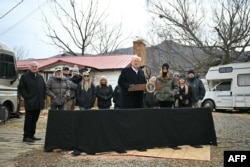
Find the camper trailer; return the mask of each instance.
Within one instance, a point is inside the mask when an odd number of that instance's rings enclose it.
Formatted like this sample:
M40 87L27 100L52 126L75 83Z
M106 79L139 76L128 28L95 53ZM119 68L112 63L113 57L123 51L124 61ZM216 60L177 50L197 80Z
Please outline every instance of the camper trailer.
M216 110L228 110L233 111L246 110L250 110L250 62L245 62L243 63L234 63L230 64L211 67L208 71L206 75L206 79L208 84L208 89L204 98L202 102L202 107L209 107Z
M15 55L13 50L11 49L6 45L2 43L0 43L0 105L1 109L0 113L1 117L0 118L0 122L3 121L7 120L10 116L10 115L18 113L19 109L18 96L17 92L18 78L18 74L16 64L16 60Z

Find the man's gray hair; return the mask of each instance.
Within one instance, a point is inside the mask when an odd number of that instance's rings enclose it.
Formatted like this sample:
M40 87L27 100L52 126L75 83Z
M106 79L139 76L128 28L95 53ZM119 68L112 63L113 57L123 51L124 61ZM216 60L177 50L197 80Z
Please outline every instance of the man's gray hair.
M36 65L38 66L40 64L36 61L31 61L29 64L30 67L35 64Z
M137 56L138 55L133 55L131 59L131 61L136 60L136 59L140 61L141 61L141 57Z

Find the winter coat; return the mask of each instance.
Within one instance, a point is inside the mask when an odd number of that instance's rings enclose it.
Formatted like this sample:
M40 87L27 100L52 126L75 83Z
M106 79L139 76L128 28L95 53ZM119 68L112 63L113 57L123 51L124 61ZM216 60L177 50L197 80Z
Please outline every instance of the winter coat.
M120 102L121 98L120 100L121 93L121 89L119 85L117 85L114 90L113 97L113 101L115 105L115 108L120 108Z
M71 96L70 95L70 85L69 81L65 78L59 78L51 77L47 82L46 87L46 91L47 95L51 97L51 104L56 105L63 105L66 101L67 97Z
M192 90L192 94L191 99L192 103L194 103L198 102L198 101L203 99L205 95L206 91L204 86L202 82L199 78L187 78L187 80L186 80L189 85L191 86Z
M75 75L71 78L69 79L74 82L76 84L80 84L82 80L82 76L80 75Z
M46 95L46 85L44 79L41 75L37 73L35 77L35 74L29 71L29 72L26 73L22 75L18 86L18 94L22 96L24 99L24 104L25 110L40 110L44 108L45 101Z
M82 79L82 76L80 75L77 75L73 76L74 77L68 79L70 86L70 96L66 98L68 99L66 100L74 99L76 98L76 94L77 88L80 83Z
M139 69L137 75L136 72L131 68L133 67L127 67L122 70L118 80L118 84L121 86L121 107L119 108L142 108L143 106L143 101L144 91L128 91L129 86L131 86L137 84L146 84L147 82L143 70Z
M160 77L158 77L156 81L156 83L161 85L162 89L154 92L156 93L154 94L158 102L159 101L173 101L175 100L174 97L177 93L178 91L178 84L176 80L177 79L171 78L167 79Z
M96 97L95 92L95 87L92 83L91 86L87 91L84 89L82 89L82 85L80 83L77 88L76 95L76 100L79 106L83 107L87 109L88 109L92 108L95 102Z
M79 86L70 80L67 80L70 88L70 93L69 97L68 95L66 99L67 101L75 98L76 94L77 86Z
M97 105L100 108L106 108L111 106L111 100L113 96L113 90L111 85L106 86L102 86L98 85L96 88Z
M191 101L191 97L192 93L191 86L190 86L186 84L185 85L183 88L179 86L179 90L177 94L175 96L175 107L191 107L192 105ZM179 98L182 97L182 99Z

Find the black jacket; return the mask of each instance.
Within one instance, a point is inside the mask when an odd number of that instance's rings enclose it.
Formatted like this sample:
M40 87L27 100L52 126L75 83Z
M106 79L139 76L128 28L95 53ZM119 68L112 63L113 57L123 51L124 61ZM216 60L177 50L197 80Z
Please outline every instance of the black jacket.
M45 101L46 95L46 86L45 82L43 78L40 74L37 73L35 77L35 74L29 71L28 72L22 75L18 86L18 94L22 96L24 99L25 110L40 110L44 108Z
M81 83L82 79L82 76L80 75L77 75L73 76L70 80L76 84L77 84L77 85Z
M97 105L100 108L106 108L111 106L111 100L113 96L113 89L111 85L107 86L102 86L98 85L96 88Z
M76 75L72 77L69 79L70 83L69 81L70 87L70 97L69 95L68 100L73 99L77 98L76 97L77 89L78 85L80 85L80 83L82 80L82 76L80 75Z
M175 107L192 107L192 103L191 99L192 95L192 89L190 85L185 85L183 88L179 86L179 90L177 94L175 96ZM179 98L182 97L182 99Z
M194 103L198 102L198 101L203 99L205 95L206 91L204 86L202 82L199 78L187 78L186 82L187 80L187 82L191 87L192 92L191 99L192 103Z
M117 85L114 90L113 97L113 101L115 105L115 108L119 108L120 107L120 103L121 89L119 85Z
M84 88L83 90L81 84L78 84L77 90L76 93L76 100L78 105L87 109L89 109L93 107L96 97L95 94L95 87L92 83L91 86L87 91Z
M137 75L136 72L131 68L133 67L127 67L122 70L118 80L118 83L121 87L121 108L142 108L143 106L143 91L135 91L129 92L128 90L129 86L137 84L146 84L147 82L143 70L139 69Z

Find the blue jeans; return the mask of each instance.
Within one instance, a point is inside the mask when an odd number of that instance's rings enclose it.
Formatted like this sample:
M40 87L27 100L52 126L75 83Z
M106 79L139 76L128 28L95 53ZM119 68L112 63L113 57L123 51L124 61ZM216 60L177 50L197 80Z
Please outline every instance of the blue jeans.
M52 103L51 108L51 110L64 110L64 105L53 105Z

